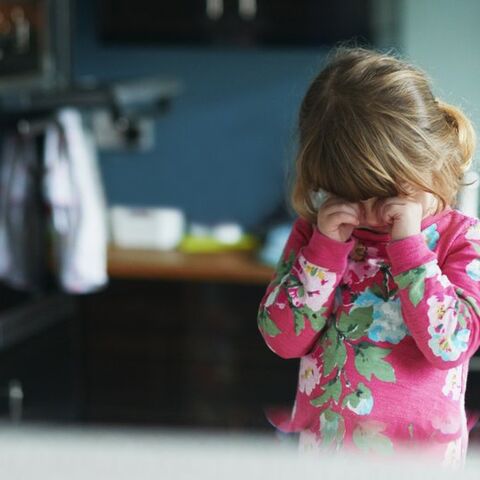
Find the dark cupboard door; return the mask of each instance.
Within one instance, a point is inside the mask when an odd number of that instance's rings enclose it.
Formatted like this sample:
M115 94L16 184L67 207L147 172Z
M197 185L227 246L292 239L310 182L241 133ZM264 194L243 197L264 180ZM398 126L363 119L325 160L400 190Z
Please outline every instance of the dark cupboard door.
M372 14L370 0L341 0L337 1L325 0L239 0L239 14L245 23L252 23L252 36L255 43L264 44L293 45L328 45L343 40L357 37L368 41L372 41L372 31L370 18ZM251 15L248 19L248 4L256 4L255 16ZM241 15L243 3L245 14Z
M155 43L159 42L166 43L185 43L208 42L211 30L221 15L215 1L207 0L177 0L173 1L159 0L101 0L99 11L100 17L101 39L108 41Z
M242 46L266 45L305 46L331 45L336 42L354 37L372 42L371 18L372 14L371 0L177 0L173 1L159 0L100 0L100 31L102 39L108 42L133 42L171 44L207 44Z

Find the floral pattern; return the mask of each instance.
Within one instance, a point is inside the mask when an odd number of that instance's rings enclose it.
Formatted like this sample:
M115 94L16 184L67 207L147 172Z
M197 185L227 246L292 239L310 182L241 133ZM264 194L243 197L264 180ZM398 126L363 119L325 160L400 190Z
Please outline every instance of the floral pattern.
M459 416L455 415L456 416L444 414L443 416L437 416L432 419L431 423L433 428L445 435L449 435L458 433L461 429L461 424Z
M386 429L386 425L382 422L371 420L358 423L353 432L352 438L355 445L361 450L368 453L374 453L389 454L393 453L393 442L382 432Z
M370 339L376 341L385 341L390 343L397 344L408 334L408 330L403 320L401 309L400 300L398 297L387 301L375 295L372 290L366 289L363 293L358 296L354 303L354 307L362 307L373 306L373 320L367 333Z
M476 281L480 281L480 261L479 259L475 259L473 260L467 264L466 268L466 272L469 276L471 278Z
M308 355L303 357L302 358L300 363L299 380L299 390L309 395L310 395L315 387L319 382L321 377L321 373L315 359L312 356Z
M370 246L365 246L362 242L357 241L348 259L346 271L342 280L346 283L361 282L376 275L383 263L379 257L377 248Z
M462 439L461 437L448 443L445 452L444 457L442 461L442 467L448 467L457 468L461 466L462 458Z
M446 295L441 300L435 295L426 300L429 307L427 313L429 321L428 331L430 335L430 339L428 344L434 354L446 361L456 360L468 347L468 342L471 331L467 328L462 328L459 320L459 316L463 316L468 312L463 305L450 296Z
M466 235L465 233L465 238L469 240L480 240L480 222L476 221L467 229Z
M479 255L480 253L480 245L477 243L480 239L480 222L477 221L469 227L466 233L465 238L471 241L472 246ZM476 281L480 280L480 258L475 258L468 263L466 267L466 272L470 278Z
M371 413L373 406L374 402L372 394L370 389L361 382L357 385L357 389L355 392L345 396L342 405L347 406L349 410L359 415L367 415Z
M296 269L295 273L301 284L300 286L295 286L288 289L289 296L295 301L294 306L299 307L307 306L313 311L319 311L333 292L336 280L336 274L325 269L320 268L310 263L300 254L299 261L300 268Z
M316 433L309 429L307 429L300 432L299 439L299 452L303 454L316 454L320 451L321 447L321 443Z
M346 260L339 253L348 249L331 243L332 258L328 265L335 265L334 257L339 259L337 271L330 270L310 262L303 256L301 248L292 249L282 260L259 313L259 326L266 340L281 335L280 341L271 341L287 357L291 357L289 344L297 342L295 337L305 333L298 343L301 347L298 392L286 429L301 431L300 440L305 450L318 451L322 449L337 450L350 442L363 452L387 454L393 451L397 438L419 446L426 440L435 442L434 451L442 456L445 465L455 463L462 455L462 437L447 444L448 440L467 431L462 411L466 378L462 356L471 347L472 339L478 336L473 329L480 315L480 293L477 283L480 279L480 221L470 225L463 236L452 228L460 222L450 221L443 223L438 222L423 229L420 241L415 237L395 249L375 239L358 241ZM398 398L400 402L412 398L419 402L410 416L407 403L396 424L389 416L392 412L389 405ZM409 375L415 376L417 363L425 375L415 377L416 384L408 385ZM400 271L401 266L408 264L415 266L394 276L390 271ZM418 390L418 378L425 382L425 392ZM307 325L320 334L313 337L311 330L304 330ZM450 369L441 362L456 362ZM399 360L399 352L405 355L406 362ZM448 248L459 255L448 256ZM297 235L296 240L307 236Z
M322 439L322 448L327 448L331 446L337 449L341 446L345 432L345 425L343 417L329 408L320 414L320 431Z
M455 401L457 401L460 399L462 386L462 365L457 366L448 370L445 378L445 382L442 388L442 392L445 396L450 397Z
M269 336L274 337L282 333L272 317L270 309L276 307L282 310L290 307L294 317L294 328L297 336L305 329L306 321L310 322L312 329L318 331L325 325L324 308L323 306L334 290L337 277L334 273L316 266L307 261L301 254L297 261L293 250L288 257L282 258L279 262L275 279L271 283L272 288L265 301L260 307L258 315L258 325L261 331ZM283 301L278 300L282 293L285 293Z
M425 241L430 250L434 250L436 248L438 240L439 240L440 236L439 232L437 230L438 227L436 223L434 223L428 227L423 230L422 231Z

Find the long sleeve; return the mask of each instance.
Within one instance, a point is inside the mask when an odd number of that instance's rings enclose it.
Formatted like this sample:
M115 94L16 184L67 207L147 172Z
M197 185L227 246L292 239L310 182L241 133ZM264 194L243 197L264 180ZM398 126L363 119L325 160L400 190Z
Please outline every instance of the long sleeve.
M480 221L467 221L454 240L440 268L436 253L430 250L421 234L416 235L392 242L386 248L391 261L393 278L398 287L403 319L416 344L428 361L438 369L450 369L467 361L476 351L480 342Z
M284 249L273 279L268 286L258 311L258 327L266 343L272 351L284 358L295 358L302 357L310 351L324 326L334 306L335 291L345 271L348 255L353 247L353 239L346 242L335 241L324 235L303 219L296 219Z

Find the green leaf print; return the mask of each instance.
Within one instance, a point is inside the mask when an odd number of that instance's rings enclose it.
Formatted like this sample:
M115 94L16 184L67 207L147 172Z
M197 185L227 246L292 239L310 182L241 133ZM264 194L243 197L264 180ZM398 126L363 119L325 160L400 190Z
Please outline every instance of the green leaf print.
M380 422L371 420L372 421L359 422L355 428L352 435L352 439L355 445L361 450L368 452L384 454L389 454L393 453L393 445L390 439L385 434L379 433L386 429L386 425Z
M322 441L322 447L328 447L334 445L337 449L342 444L345 432L345 423L343 417L338 413L330 409L328 409L320 414L320 430Z
M290 271L296 258L295 251L291 250L290 254L287 256L283 256L279 261L276 269L277 273L273 281L274 286L275 285L279 284L282 280Z
M302 332L305 327L305 321L303 312L299 309L293 309L295 328L295 332L297 336Z
M461 301L457 301L455 307L456 311L458 312L457 316L458 324L459 324L461 328L466 329L468 325L467 324L467 320L465 319L470 319L470 314L469 312L464 305L460 306L458 305Z
M331 325L323 337L321 343L323 351L324 376L328 376L336 366L340 369L344 366L346 359L346 348L344 343L340 339L337 331L334 325Z
M367 387L361 382L357 386L355 392L345 396L342 402L342 407L344 408L347 406L351 406L353 411L359 407L361 400L367 400L371 401L372 397L371 390Z
M317 332L321 330L325 325L326 319L324 315L327 309L326 307L322 307L319 311L314 311L306 305L303 308L303 312L307 317L310 322L312 329Z
M378 284L374 284L369 287L372 293L376 296L383 299L383 300L387 300L385 293L385 290Z
M341 379L337 376L328 382L326 386L324 386L324 392L323 394L315 398L310 401L311 404L316 407L320 407L331 399L333 399L337 405L342 390Z
M392 366L388 362L383 360L383 358L390 353L391 349L383 348L375 346L367 342L361 342L358 344L353 346L355 353L355 366L358 372L370 381L373 373L379 380L387 382L396 382L395 374Z
M286 260L282 258L279 262L276 275L272 283L273 288L268 296L262 309L258 316L258 324L261 330L272 338L282 332L272 320L269 315L268 308L275 303L282 287L292 288L297 286L300 298L304 295L304 286L296 276L291 274L291 270L296 258L293 249ZM301 334L305 327L305 317L308 319L314 331L319 331L325 326L326 320L324 314L327 309L323 307L318 311L314 311L306 305L299 307L295 307L289 298L291 310L293 314L294 326L294 331L297 336Z
M268 335L274 337L280 333L281 331L274 322L270 318L266 309L263 309L260 313L258 318L258 322L260 329Z
M417 306L422 299L424 295L425 285L425 279L427 271L425 265L417 268L409 270L408 271L395 276L394 279L398 286L398 287L402 289L409 288L409 298L413 305Z
M474 297L470 296L465 296L464 294L464 290L461 288L457 287L456 286L455 291L458 296L463 298L472 308L474 312L478 315L480 315L480 307L478 303Z
M338 322L338 329L349 339L358 339L366 334L373 320L373 306L352 309L348 314L342 313Z

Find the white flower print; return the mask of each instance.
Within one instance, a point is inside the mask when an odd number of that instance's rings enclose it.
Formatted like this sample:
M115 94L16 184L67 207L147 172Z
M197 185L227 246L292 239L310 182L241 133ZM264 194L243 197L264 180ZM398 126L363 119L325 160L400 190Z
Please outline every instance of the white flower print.
M437 416L432 419L431 423L434 429L439 430L443 434L454 434L460 431L461 427L461 422L459 416L442 416L444 417Z
M301 308L305 305L305 296L303 293L304 290L303 287L297 287L292 287L288 288L288 294L294 307Z
M310 395L315 387L319 382L321 377L321 373L319 368L315 360L312 356L309 355L302 357L300 364L299 379L299 390L309 395Z
M357 242L348 259L347 266L343 279L345 283L351 283L355 281L360 282L375 275L379 270L383 263L382 259L378 258L378 249L374 247L368 247L359 242Z
M460 398L462 386L462 364L456 367L448 370L446 376L444 385L442 389L442 393L446 396L450 396L454 401L458 401Z
M462 441L461 437L457 439L448 443L447 446L442 463L442 467L453 467L455 468L461 466L462 456L462 451L461 447Z
M480 222L477 221L472 225L468 228L465 238L471 240L480 240Z
M313 311L319 311L330 296L334 288L336 280L336 274L326 269L321 268L309 262L300 254L299 259L300 270L296 272L303 285L303 288L296 287L288 289L289 296L294 298L298 308L306 305Z
M447 276L444 275L440 269L436 260L433 260L425 264L425 274L426 278L432 278L436 276L438 277L437 279L441 285L445 288L451 285L451 284Z
M458 359L461 353L467 350L470 333L469 329L460 327L458 320L458 314L454 307L455 302L453 297L446 295L440 301L435 295L426 300L429 307L427 314L429 319L429 324L428 331L431 337L428 343L430 348L435 355L441 357L443 360L450 361Z
M302 430L299 435L298 445L298 449L300 453L304 454L319 453L321 449L321 442L315 433L311 430L307 429L308 430Z

